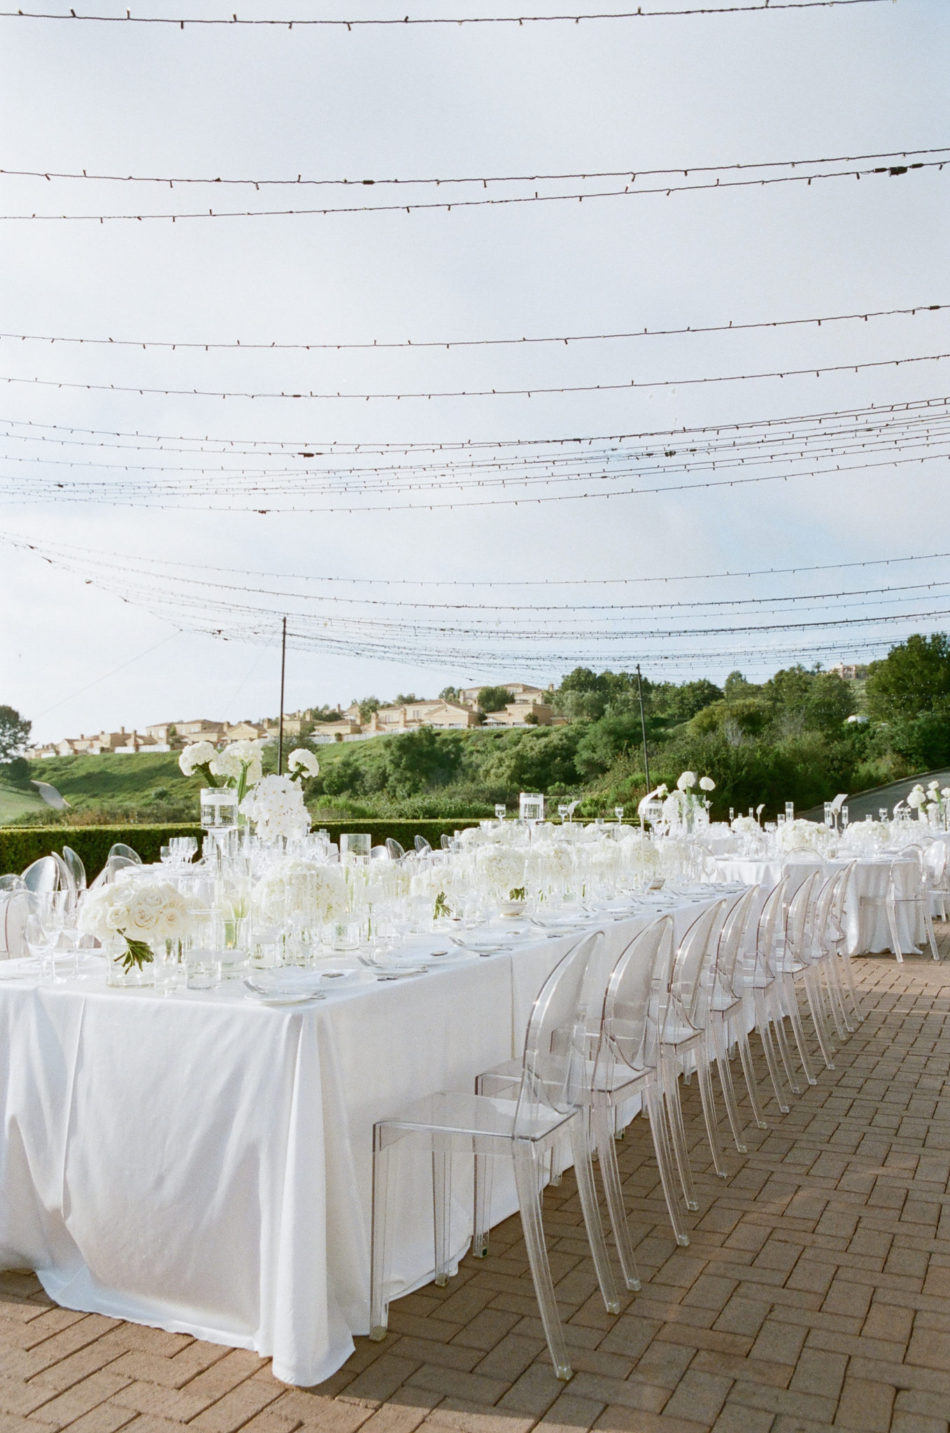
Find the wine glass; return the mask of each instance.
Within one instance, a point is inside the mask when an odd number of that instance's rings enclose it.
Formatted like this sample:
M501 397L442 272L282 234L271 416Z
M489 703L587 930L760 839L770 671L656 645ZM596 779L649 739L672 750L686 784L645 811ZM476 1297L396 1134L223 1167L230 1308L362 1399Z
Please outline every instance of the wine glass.
M497 803L494 807L494 813L497 820L501 821L505 820L507 807L504 803Z

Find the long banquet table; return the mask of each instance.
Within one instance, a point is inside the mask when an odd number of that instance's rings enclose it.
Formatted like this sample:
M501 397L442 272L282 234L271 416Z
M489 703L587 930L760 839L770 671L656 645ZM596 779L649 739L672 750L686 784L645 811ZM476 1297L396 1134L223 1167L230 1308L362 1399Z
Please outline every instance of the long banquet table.
M528 1010L542 980L583 929L605 929L608 957L615 957L653 914L669 910L681 933L720 890L670 899L660 897L557 936L533 929L488 958L459 958L416 978L329 984L327 999L304 1006L265 1007L244 998L240 983L162 998L148 991L108 990L99 968L60 985L43 985L5 961L0 982L0 1266L33 1268L50 1297L68 1307L140 1322L272 1356L276 1377L306 1387L327 1378L353 1352L353 1335L368 1332L372 1124L426 1091L471 1088L475 1074L519 1053ZM394 1293L416 1287L433 1277L427 1169L421 1164L403 1175L394 1241ZM460 1200L454 1236L460 1256L470 1234L470 1207Z
M772 888L785 875L789 876L790 894L816 871L824 878L850 864L854 866L845 897L845 949L850 956L890 950L892 941L884 907L889 881L892 875L899 895L908 903L896 906L897 932L902 954L920 954L918 947L925 934L919 914L910 901L916 877L914 861L896 852L870 857L827 859L817 855L799 854L769 857L728 856L715 858L708 863L716 879Z

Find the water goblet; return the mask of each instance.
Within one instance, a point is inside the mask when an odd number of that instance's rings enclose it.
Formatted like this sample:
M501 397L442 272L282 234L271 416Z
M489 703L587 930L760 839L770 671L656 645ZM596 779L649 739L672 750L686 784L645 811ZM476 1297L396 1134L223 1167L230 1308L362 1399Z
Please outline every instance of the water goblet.
M506 805L503 803L497 803L494 807L494 813L497 820L502 821L506 818Z

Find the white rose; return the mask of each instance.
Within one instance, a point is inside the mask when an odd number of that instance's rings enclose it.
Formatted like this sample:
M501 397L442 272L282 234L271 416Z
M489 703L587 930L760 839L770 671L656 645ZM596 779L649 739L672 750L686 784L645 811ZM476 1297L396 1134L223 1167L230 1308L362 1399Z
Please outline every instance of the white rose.
M696 773L689 771L682 772L677 781L677 789L681 791L687 791L696 785L697 779Z
M711 778L707 776L702 776L699 781L699 785L700 789L707 792L711 792L715 789L716 785L715 781Z

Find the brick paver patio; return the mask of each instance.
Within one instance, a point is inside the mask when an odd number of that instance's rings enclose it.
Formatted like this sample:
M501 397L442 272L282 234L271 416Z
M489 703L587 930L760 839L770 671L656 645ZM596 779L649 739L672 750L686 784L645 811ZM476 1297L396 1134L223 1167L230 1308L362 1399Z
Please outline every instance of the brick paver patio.
M382 1345L359 1339L356 1353L329 1382L309 1390L290 1389L274 1380L266 1360L188 1338L53 1306L30 1274L0 1274L0 1430L4 1433L180 1433L183 1428L209 1433L290 1433L304 1428L336 1433L445 1433L567 1433L590 1429L642 1433L809 1433L832 1428L874 1433L949 1433L950 1399L950 964L882 956L854 962L868 1015L828 1070L782 1116L770 1101L767 1132L748 1127L748 1154L729 1154L730 1178L720 1182L707 1165L695 1087L685 1101L700 1198L689 1249L673 1245L644 1131L635 1125L619 1149L644 1287L612 1318L599 1303L571 1175L545 1197L546 1229L576 1376L566 1385L553 1379L515 1218L496 1230L487 1260L467 1259L447 1289L428 1287L392 1305L390 1335ZM941 950L950 959L950 929L943 927Z

